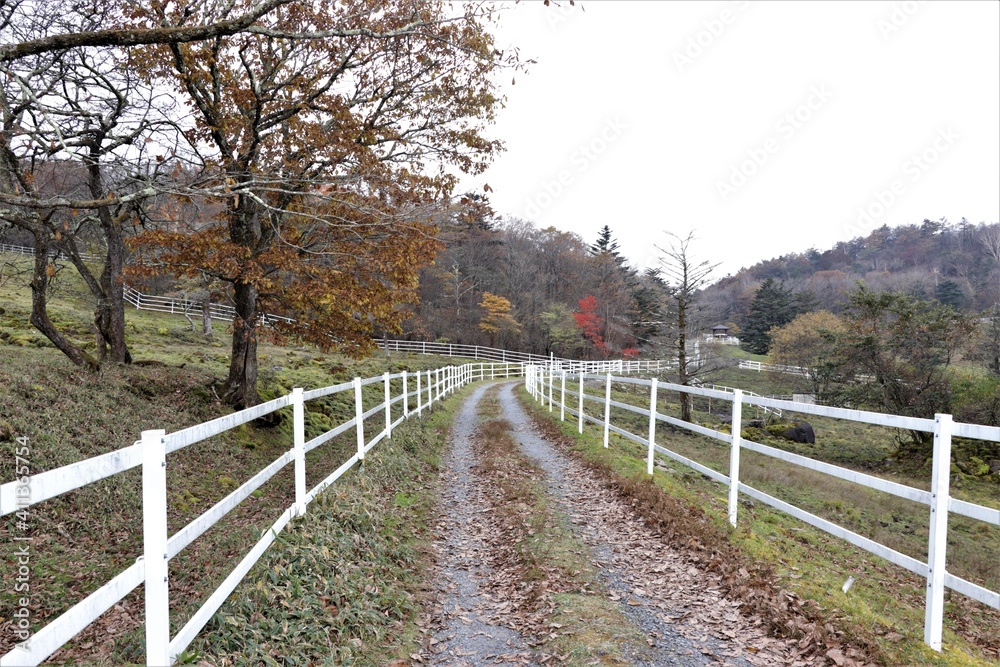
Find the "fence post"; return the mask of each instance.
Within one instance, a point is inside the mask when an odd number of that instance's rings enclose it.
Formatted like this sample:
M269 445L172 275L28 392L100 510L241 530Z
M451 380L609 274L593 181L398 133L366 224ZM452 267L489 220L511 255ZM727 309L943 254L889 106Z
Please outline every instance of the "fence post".
M404 419L409 417L408 390L407 373L404 369L402 372L402 381L403 403L403 407Z
M953 419L951 414L935 414L935 420L929 534L927 586L925 616L924 641L934 650L940 652L942 648L942 633L946 566L951 447Z
M433 393L431 375L432 370L428 369L427 372L427 386L428 400L425 405L428 409L432 406L433 402Z
M357 376L354 380L354 388L356 408L356 419L357 451L359 460L363 461L365 454L364 450L365 446L365 442L363 416L363 408L361 378Z
M385 371L384 376L385 415L385 420L386 424L385 429L386 433L386 437L391 439L391 397L389 373Z
M585 374L581 366L579 386L578 421L578 430L581 435L583 433L584 417L584 384Z
M606 378L606 390L605 403L604 422L603 443L605 448L609 448L610 418L611 386L612 380L612 374L608 371Z
M170 639L167 535L166 454L163 430L148 430L141 433L142 453L143 526L144 549L146 664L151 667L171 664L168 653Z
M421 402L422 398L421 393L421 377L422 373L418 370L415 374L416 380L416 411L419 417L422 413L422 406Z
M565 415L566 383L566 370L563 368L561 376L561 399L560 404L561 408L560 415L560 420L565 422Z
M658 381L654 376L651 380L650 407L650 414L648 440L647 471L649 475L654 475L654 456L656 423L656 415L657 393Z
M742 399L742 391L734 388L731 425L732 440L729 472L730 482L728 505L729 520L732 526L737 526L738 500L739 474L741 439Z
M549 383L548 390L549 388L548 399L548 406L549 412L552 412L554 408L553 403L554 381L555 376L554 373L554 369L551 365L549 368Z
M292 393L293 421L293 441L295 496L295 514L302 517L306 511L306 487L304 413L303 388L293 388Z

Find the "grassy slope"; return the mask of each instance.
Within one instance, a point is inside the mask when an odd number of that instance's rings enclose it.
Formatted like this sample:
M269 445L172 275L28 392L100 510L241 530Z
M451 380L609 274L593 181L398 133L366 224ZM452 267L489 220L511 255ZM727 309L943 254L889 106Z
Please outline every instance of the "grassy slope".
M32 472L47 470L132 444L143 429L162 428L172 431L230 412L215 396L210 384L224 375L227 365L226 333L223 326L211 341L188 330L184 319L154 313L127 311L129 341L136 360L157 362L150 366L110 367L95 375L73 367L27 324L28 295L11 280L0 289L0 482L13 479L15 437L28 437ZM132 563L141 551L141 476L136 469L31 508L33 628L38 628ZM262 429L245 426L168 456L168 514L172 534L291 447L291 421L287 418L278 428ZM290 465L224 519L225 528L214 528L171 562L172 625L175 632L209 591L216 587L260 534L292 502ZM294 386L313 388L388 372L413 371L461 362L428 356L374 357L356 362L306 348L261 345L260 352L264 397L281 395ZM54 657L70 660L104 657L112 664L141 658L142 636L130 629L142 615L141 587ZM54 304L54 319L87 343L90 307L74 282L66 280ZM353 416L353 396L348 392L307 404L307 438ZM315 485L348 457L355 447L353 430L307 455L308 485ZM309 529L329 535L352 510L337 509L340 501L328 500L318 505L329 522L313 519ZM407 508L428 502L413 489L381 509L369 508L371 515L386 511L381 527L402 521L390 511L396 501ZM439 442L440 418L431 430L400 431L401 442ZM10 618L0 617L0 654L11 648ZM380 383L365 388L366 407L380 402L383 388ZM4 590L12 590L14 572L6 558L0 565ZM396 470L433 470L432 460L416 458ZM399 529L395 540L404 552L418 536L412 531ZM366 421L369 435L384 425L381 413ZM9 541L14 522L5 520L0 527L0 541ZM408 610L406 595L392 599ZM401 642L408 635L394 631L392 636ZM397 380L392 393L402 390Z
M935 654L922 644L924 580L781 513L751 501L742 503L739 529L731 531L726 520L725 488L675 463L666 460L655 476L656 485L704 512L733 545L756 560L773 564L781 585L820 605L826 614L845 619L846 632L881 651L886 665L989 665L999 658L1000 614L956 594L949 595L946 613L945 654ZM882 494L858 492L857 487L806 471L798 471L747 451L741 463L742 481L917 557L926 550L926 509ZM997 558L1000 530L980 523L952 518L948 569L997 589L1000 573ZM612 448L604 450L600 428L586 425L583 437L577 435L575 417L559 424L557 409L536 411L555 423L583 456L630 480L645 480L645 449L612 434ZM658 429L659 444L724 472L728 467L728 450L723 444L661 425ZM612 423L644 435L649 423L644 417L612 409ZM872 436L863 429L857 433L840 432L836 437L854 453ZM623 386L612 398L648 408L648 394L636 394ZM966 497L997 507L996 492L985 485ZM839 590L850 575L856 582L846 595ZM824 423L818 430L818 441L836 427ZM658 408L676 416L676 404ZM695 412L699 421L710 421L708 412ZM918 481L897 477L898 481L926 487ZM586 409L592 415L599 409L591 402ZM601 394L597 387L587 393ZM816 451L801 453L818 457Z

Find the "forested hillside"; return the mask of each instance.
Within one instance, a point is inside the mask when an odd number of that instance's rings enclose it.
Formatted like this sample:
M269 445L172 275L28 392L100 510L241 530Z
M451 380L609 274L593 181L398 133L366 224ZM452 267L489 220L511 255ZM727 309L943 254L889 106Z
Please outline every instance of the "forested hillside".
M972 224L964 220L957 224L925 220L921 223L890 228L883 226L862 237L839 243L825 251L812 249L763 261L720 280L705 291L704 298L716 304L723 319L745 324L750 302L761 282L769 278L779 282L806 301L808 310L828 310L837 314L844 309L848 292L861 280L874 291L898 291L923 299L935 300L968 312L984 311L1000 301L1000 223Z
M528 221L481 219L474 223L454 224L442 233L447 246L420 275L420 304L403 328L410 337L523 348L538 353L553 352L564 357L643 348L666 334L667 323L676 318L669 297L671 288L658 267L641 273L619 253L612 230L606 225L591 243L577 235L552 228L538 229ZM736 325L735 333L751 325L752 301L765 280L788 295L789 321L795 314L825 310L839 315L848 307L849 295L861 280L871 291L901 293L971 314L984 312L1000 301L1000 223L925 222L875 230L869 236L839 243L825 251L813 249L765 260L715 282L699 294L703 327L725 322ZM483 324L508 302L504 327ZM711 261L711 245L694 240L694 253ZM500 302L485 295L503 297Z
M423 269L420 276L420 302L403 329L409 337L512 348L569 357L632 354L657 331L667 288L655 273L640 274L620 253L610 228L605 226L590 245L576 234L551 228L539 229L526 220L481 220L453 224L441 232L447 246L438 255L434 264Z

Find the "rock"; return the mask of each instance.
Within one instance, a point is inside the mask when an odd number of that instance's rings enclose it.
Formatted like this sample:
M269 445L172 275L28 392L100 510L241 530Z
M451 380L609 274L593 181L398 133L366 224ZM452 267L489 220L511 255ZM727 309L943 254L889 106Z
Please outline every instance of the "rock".
M990 472L994 474L1000 474L1000 460L995 459L990 461Z
M811 444L815 444L815 433L813 428L809 422L803 421L796 422L781 435L792 442Z

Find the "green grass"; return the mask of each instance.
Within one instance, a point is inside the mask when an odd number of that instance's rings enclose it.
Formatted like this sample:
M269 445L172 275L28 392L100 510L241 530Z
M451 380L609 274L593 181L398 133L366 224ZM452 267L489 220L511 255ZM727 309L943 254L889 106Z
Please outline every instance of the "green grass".
M748 500L741 502L739 528L731 531L726 520L726 488L672 461L663 460L654 478L657 487L704 512L709 522L737 548L759 562L773 564L780 585L816 603L824 614L840 622L846 635L877 649L885 665L993 665L999 655L1000 614L957 594L949 594L946 607L945 652L938 655L922 644L924 580L780 512ZM924 507L807 471L797 470L751 452L743 452L740 480L917 557L926 550L927 511ZM542 418L554 423L586 459L599 463L626 480L645 480L645 449L613 434L610 450L603 449L601 427L587 424L583 437L577 435L575 417L558 423L558 408L552 413L527 400ZM997 590L997 528L953 517L949 539L949 570ZM722 472L728 471L728 447L722 443L660 425L657 432L658 443ZM612 422L644 436L648 427L648 418L612 409ZM625 390L615 393L614 399L649 407L635 394ZM840 589L850 575L856 580L846 595ZM588 404L588 414L598 414L597 403ZM995 494L990 505L998 506ZM896 481L911 481L897 476Z
M378 665L417 652L422 639L416 622L422 598L424 573L428 560L429 527L435 506L435 486L449 426L463 393L448 399L426 418L407 422L368 455L363 465L350 472L309 506L306 517L292 524L255 567L192 646L189 653L214 665Z

